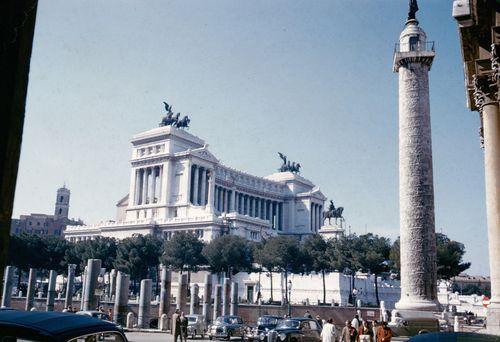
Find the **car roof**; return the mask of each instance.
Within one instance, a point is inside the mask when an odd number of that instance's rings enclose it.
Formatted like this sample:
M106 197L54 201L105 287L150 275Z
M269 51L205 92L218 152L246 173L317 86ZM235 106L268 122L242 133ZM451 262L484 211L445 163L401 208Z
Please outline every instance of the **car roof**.
M227 318L241 318L241 316L231 315L223 315L225 316L220 316L218 317Z
M267 317L272 318L283 319L283 317L282 316L272 315L263 315L258 318L262 318L266 317L267 319Z
M115 324L99 320L86 315L76 315L72 313L52 312L24 311L10 310L0 310L0 327L5 330L9 327L20 329L24 332L38 333L43 336L51 337L51 340L56 340L54 336L63 338L74 337L94 332L107 331L119 331Z
M286 320L290 320L305 321L314 320L312 319L307 317L303 317L299 316L300 317L293 317L285 319Z

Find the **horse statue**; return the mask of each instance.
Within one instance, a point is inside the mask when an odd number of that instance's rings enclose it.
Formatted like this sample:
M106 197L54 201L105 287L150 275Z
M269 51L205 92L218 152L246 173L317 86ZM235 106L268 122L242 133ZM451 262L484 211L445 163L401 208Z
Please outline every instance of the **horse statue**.
M188 116L186 115L180 120L177 119L177 121L174 126L177 128L188 128L189 126L190 120ZM180 114L179 112L178 115Z
M337 225L337 219L343 219L342 213L343 213L344 208L342 207L335 208L335 206L332 200L330 200L330 204L328 210L323 213L323 221L327 219L328 219L329 223L327 224L331 225L331 218L335 218L335 222Z
M190 120L188 116L187 115L180 119L180 113L174 114L172 110L172 105L170 105L166 102L165 101L163 102L165 110L168 113L162 119L159 125L160 127L165 126L172 126L178 128L185 128L189 127Z
M291 162L290 160L287 160L287 156L280 152L278 152L278 154L282 161L282 164L278 170L280 172L286 172L288 171L294 173L299 173L300 171L300 167L301 167L300 163Z

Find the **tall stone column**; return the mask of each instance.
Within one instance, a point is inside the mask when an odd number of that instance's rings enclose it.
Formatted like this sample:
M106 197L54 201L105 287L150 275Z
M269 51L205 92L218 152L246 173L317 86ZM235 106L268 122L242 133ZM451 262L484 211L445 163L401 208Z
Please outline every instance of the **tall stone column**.
M191 296L190 305L190 309L189 313L192 315L197 313L197 309L199 305L199 296L198 298L199 292L199 288L198 284L194 283L192 283L190 289L190 298Z
M222 289L222 285L218 284L216 286L215 284L214 298L213 315L212 320L214 320L218 317L221 316L221 309Z
M155 166L151 168L151 175L152 175L151 179L150 194L150 199L151 197L150 203L155 203L156 191L156 183L157 171L157 167Z
M141 170L139 169L135 169L135 183L133 189L134 187L134 203L135 205L139 204L141 187Z
M483 144L484 148L485 178L486 208L487 216L489 256L491 287L491 293L490 304L487 310L487 332L493 334L500 335L500 223L500 117L498 101L498 84L500 84L500 67L498 57L496 57L495 48L496 47L492 46L493 50L492 62L493 70L493 83L488 76L478 77L474 75L474 92L476 107L479 108L482 119Z
M74 264L68 264L68 271L66 288L65 301L65 308L67 308L72 305L72 301L74 288L74 281L76 265Z
M193 185L193 189L192 191L193 195L192 204L197 205L199 204L199 191L198 193L199 187L199 167L196 165L194 165L194 170Z
M141 279L140 290L139 304L138 315L138 328L149 328L150 318L151 299L152 287L152 279Z
M230 295L231 285L230 278L224 278L222 289L222 315L224 316L229 314L230 302L231 298Z
M203 301L202 314L205 318L205 322L208 323L210 320L210 307L211 303L212 285L212 273L211 275L210 273L205 275L204 288L203 297Z
M230 292L231 290L230 297L231 297L229 314L232 315L238 315L238 283L233 281L232 283L231 281L231 287Z
M57 272L54 270L50 270L49 275L48 290L47 294L46 307L46 311L54 311L54 305L56 293L55 289L56 285Z
M236 210L236 189L234 186L231 191L230 205L229 212L235 212Z
M29 272L29 276L27 292L25 310L30 311L32 307L33 309L34 303L35 286L36 280L36 269L32 268L30 268Z
M186 187L186 199L184 202L187 204L189 204L191 199L192 185L192 181L191 183L192 177L192 166L191 161L188 160L186 164L185 163L186 171L186 177L185 181Z
M112 299L116 292L116 270L114 269L112 269L109 274L109 291L108 293L110 300Z
M164 314L168 314L170 310L171 285L171 271L168 270L166 266L162 265L161 268L161 277L160 292L159 315L160 318Z
M161 187L160 191L162 200L161 201L161 202L166 204L170 204L171 200L171 193L170 188L171 184L173 184L172 178L172 174L175 174L174 166L173 162L169 159L168 161L163 164L163 168L161 174Z
M418 21L412 19L407 21L405 27L400 36L400 41L395 52L393 71L399 73L399 188L400 210L400 247L401 269L401 298L395 308L402 310L437 310L437 302L436 245L434 215L434 199L431 130L429 98L429 80L428 75L435 53L427 44L425 32L418 26Z
M10 307L11 299L13 284L13 280L14 268L11 266L6 266L4 274L4 282L3 286L2 299L0 307Z
M187 274L179 274L178 283L178 287L176 301L176 309L178 309L182 311L184 311L186 306L187 300L187 291L188 283Z
M126 324L126 320L128 311L128 300L129 290L130 276L120 271L118 271L117 276L117 282L115 299L113 315L113 320L114 322L123 326Z
M207 177L207 171L205 167L202 168L201 177L201 186L200 201L200 205L205 205L207 204L206 199Z
M97 285L97 281L101 268L101 259L89 259L87 265L87 273L85 281L85 291L83 301L83 310L85 311L90 310L94 310L97 305L97 298L95 292Z
M142 189L141 198L141 204L143 205L147 203L148 189L148 168L143 168L142 178L142 182L141 191Z

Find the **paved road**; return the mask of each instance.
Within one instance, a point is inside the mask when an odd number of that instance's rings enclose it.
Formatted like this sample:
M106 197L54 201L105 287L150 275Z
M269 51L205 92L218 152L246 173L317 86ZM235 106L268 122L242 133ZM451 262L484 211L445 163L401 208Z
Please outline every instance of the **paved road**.
M167 342L173 342L173 335L166 333L156 333L136 332L126 332L127 339L131 342L160 342L158 341ZM193 340L188 338L188 342L213 342L213 341L198 339ZM235 339L234 341L239 341L239 339L237 340ZM180 340L177 341L180 342Z

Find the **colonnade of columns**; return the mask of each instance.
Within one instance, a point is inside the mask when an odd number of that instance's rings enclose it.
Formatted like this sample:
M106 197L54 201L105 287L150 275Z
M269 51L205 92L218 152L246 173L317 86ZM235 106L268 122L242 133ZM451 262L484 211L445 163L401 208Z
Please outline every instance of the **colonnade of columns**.
M215 186L214 207L217 212L236 212L242 215L258 218L269 221L273 229L283 230L283 202L275 201L253 196L239 192L234 189L229 189L219 186Z
M310 215L311 220L310 223L311 231L317 232L321 227L323 223L322 206L318 204L314 203L311 204Z
M160 201L161 193L161 186L163 174L163 166L151 166L153 167L148 167L136 169L135 186L135 192L133 200L135 205L142 205L147 204L156 203Z
M189 186L190 191L189 198L191 204L198 205L206 205L209 203L210 175L210 171L206 168L195 164L191 166L190 187Z

